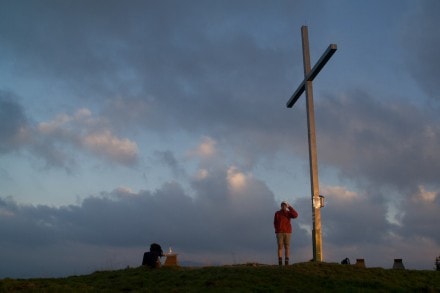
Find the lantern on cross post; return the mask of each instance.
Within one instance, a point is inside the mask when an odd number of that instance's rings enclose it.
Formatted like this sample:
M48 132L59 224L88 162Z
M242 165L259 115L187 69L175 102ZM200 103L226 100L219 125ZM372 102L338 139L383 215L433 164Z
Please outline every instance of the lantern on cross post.
M313 200L313 204L314 208L323 208L325 205L325 196L323 195L319 195L318 197L314 197Z

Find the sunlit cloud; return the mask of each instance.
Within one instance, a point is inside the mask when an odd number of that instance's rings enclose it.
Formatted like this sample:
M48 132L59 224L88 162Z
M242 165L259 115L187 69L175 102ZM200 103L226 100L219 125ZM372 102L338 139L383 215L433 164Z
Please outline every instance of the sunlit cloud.
M58 115L57 116L54 120L47 122L43 122L39 123L37 127L40 132L47 135L53 133L58 130L62 127L67 123L71 121L72 121L72 117L64 113Z
M438 195L438 192L434 191L430 191L426 190L424 186L419 186L419 189L418 194L417 192L414 198L413 196L413 200L418 201L420 200L427 203L434 203Z
M321 193L326 196L330 196L333 198L341 200L352 200L358 197L358 193L348 190L346 187L342 186L325 186L321 189Z
M92 117L92 113L89 109L85 108L80 108L82 109L77 110L74 115L75 119L78 120L88 119Z
M112 159L118 162L125 164L130 164L136 161L138 153L138 148L136 143L131 141L128 139L120 139L112 134L106 129L103 133L96 133L88 135L83 138L83 143L86 147L88 149L95 153Z
M53 120L37 124L37 140L41 148L54 148L54 145L64 144L75 148L78 150L86 150L99 157L125 165L130 165L135 164L138 158L138 147L136 143L126 138L119 138L108 129L106 125L106 120L100 117L94 117L89 109L85 108L80 108L72 115L62 113L58 114ZM57 150L48 151L46 153L55 153ZM49 146L48 141L54 142ZM67 156L64 160L68 160Z
M86 108L80 108L72 115L65 113L61 113L56 116L53 120L46 122L42 122L38 124L38 130L45 134L50 133L55 131L59 129L67 124L72 123L71 127L72 127L78 124L84 124L93 122L92 112Z
M238 170L234 165L227 170L227 179L230 189L235 190L233 191L240 190L246 187L246 183L247 179L246 180L246 175Z
M189 151L190 156L193 156L203 158L208 158L213 157L216 153L216 141L213 139L209 137L203 137L202 142L194 149Z
M119 197L135 197L139 195L139 194L135 192L129 187L123 186L121 186L117 188L112 192L114 193Z

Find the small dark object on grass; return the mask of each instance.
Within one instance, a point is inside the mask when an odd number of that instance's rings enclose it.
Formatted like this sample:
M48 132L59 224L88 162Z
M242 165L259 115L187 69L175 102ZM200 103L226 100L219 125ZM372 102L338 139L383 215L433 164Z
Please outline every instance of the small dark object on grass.
M341 261L341 264L350 264L350 262L349 258L345 258L345 259Z

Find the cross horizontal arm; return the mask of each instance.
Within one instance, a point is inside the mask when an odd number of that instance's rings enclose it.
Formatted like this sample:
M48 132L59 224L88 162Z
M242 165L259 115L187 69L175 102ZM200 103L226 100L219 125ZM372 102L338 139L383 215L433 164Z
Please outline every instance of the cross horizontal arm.
M337 49L337 45L335 44L330 44L326 51L325 51L321 57L312 69L307 75L306 81L313 81L314 79L325 65L335 52Z
M288 101L286 105L288 108L292 108L293 106L305 90L305 81L303 80L302 82L294 93Z
M318 74L335 52L337 49L337 45L335 44L330 44L326 51L324 53L318 61L307 75L300 85L285 105L289 108L292 108L293 106L299 98L304 91L305 89L305 85L306 81L313 81L313 80Z

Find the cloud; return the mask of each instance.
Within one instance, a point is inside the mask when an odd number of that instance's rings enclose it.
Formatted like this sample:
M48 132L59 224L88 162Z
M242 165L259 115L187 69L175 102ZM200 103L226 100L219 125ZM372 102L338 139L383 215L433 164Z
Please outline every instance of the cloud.
M320 190L322 194L328 194L332 196L332 198L334 198L341 201L350 201L355 200L360 196L356 193L357 192L351 191L342 186L326 186Z
M415 239L429 239L438 244L440 243L440 237L436 225L432 225L432 223L436 223L440 220L440 216L438 212L440 205L440 188L437 186L429 188L425 186L421 185L418 189L411 193L402 204L402 212L400 213L401 221L401 232L405 237Z
M216 141L210 137L204 137L199 145L194 149L190 151L189 152L189 156L194 157L198 157L207 159L211 158L216 155Z
M211 148L197 147L203 155L192 159L201 163L194 173L205 173L205 176L189 176L189 189L174 181L167 182L154 191L142 190L136 192L124 185L112 191L88 196L76 205L53 207L45 205L26 205L18 203L12 198L0 198L0 233L5 236L1 238L0 243L5 249L0 254L6 254L8 250L20 247L25 255L33 251L42 251L40 256L34 256L34 261L38 263L42 261L49 267L56 268L61 261L67 267L83 268L91 263L85 258L94 252L98 246L127 254L116 257L130 259L129 265L138 265L142 253L151 242L158 242L165 248L172 246L173 250L181 254L181 260L194 263L213 264L231 263L238 259L265 262L272 257L274 246L273 215L277 205L273 194L263 181L227 162L219 152L212 152ZM9 261L10 271L2 271L3 276L19 270L21 258L1 258ZM198 146L215 145L214 141L205 137ZM57 253L63 250L63 246L70 247L71 253L63 256ZM70 254L85 256L84 262L69 258ZM100 254L102 258L94 257L95 263L103 263L108 255ZM51 247L55 254L47 254L44 247ZM305 232L302 237L299 230L297 238L306 238ZM167 152L167 158L174 157L173 153ZM206 161L205 154L210 153L211 158ZM64 269L67 275L72 272Z
M106 160L128 166L136 164L138 160L138 148L136 143L126 138L120 138L114 135L108 128L106 120L100 117L94 117L89 109L82 108L72 115L64 113L58 115L54 120L46 122L39 123L36 129L35 140L36 149L47 161L49 165L69 166L67 162L73 158L66 152L61 149L63 148L72 149L76 151L86 151ZM52 153L59 153L60 157L53 157Z
M112 128L124 131L128 129L172 134L176 129L194 134L204 133L217 139L221 137L232 145L240 144L259 152L268 152L273 145L269 136L276 137L276 141L286 145L292 140L286 134L297 129L288 127L285 122L289 112L281 110L291 91L284 85L290 83L290 69L296 66L290 57L292 53L274 34L278 35L280 28L269 26L268 11L276 17L291 18L288 14L264 3L242 2L235 4L223 4L216 10L210 5L196 0L197 8L190 4L151 2L136 2L129 6L113 1L106 2L106 9L97 8L96 5L81 1L68 5L48 1L37 5L29 4L25 10L12 4L13 14L5 25L13 30L15 34L4 33L4 41L8 56L18 56L14 69L25 73L30 79L41 76L58 81L68 87L74 100L84 102L83 96L91 97L103 110L102 115L107 118ZM243 152L249 162L258 161L258 154ZM231 25L242 21L245 12L246 24L237 25L231 34ZM294 115L293 124L299 119L304 118L304 114ZM287 2L279 5L287 7L296 6ZM228 8L228 22L222 21ZM287 24L282 27L288 35L290 31ZM261 27L257 35L250 28ZM242 136L248 137L248 141L243 141ZM22 23L34 23L24 27ZM262 36L268 41L260 42ZM264 8L261 12L256 7Z
M402 33L402 41L405 52L405 61L412 75L423 91L432 99L438 101L440 98L440 88L437 77L440 75L440 59L437 53L440 49L440 37L438 36L437 29L440 25L440 21L437 16L440 12L440 3L431 0L418 3L416 7L411 12L407 17L405 28Z
M151 242L159 242L166 250L169 245L180 255L181 261L198 262L209 264L229 263L237 261L237 255L242 260L265 262L274 261L275 244L272 223L277 204L272 194L262 182L232 167L215 172L194 182L195 196L187 194L177 182L168 182L154 192L146 191L135 192L125 186L87 198L77 205L54 207L43 205L36 206L19 204L11 198L0 198L0 231L3 236L0 241L3 248L0 252L8 270L1 270L2 276L23 276L23 270L18 269L32 258L31 268L44 261L46 269L34 276L41 276L59 266L64 274L72 274L73 270L98 269L102 266L114 268L139 265L141 256ZM357 194L340 186L331 186L323 188L329 202L322 211L324 248L327 260L338 261L346 256L367 258L369 265L376 264L387 266L391 259L380 259L373 251L399 257L405 254L405 261L412 266L416 264L423 265L417 257L407 252L409 248L402 243L419 241L419 247L435 247L436 235L425 234L421 227L434 227L427 222L435 219L437 208L432 203L432 195L424 202L416 201L406 210L410 218L403 220L417 229L403 229L386 221L386 212L379 202L370 201L366 194ZM293 222L294 230L293 240L294 248L292 257L297 261L306 261L310 255L310 235L306 227L311 220L309 199L298 199L294 206L300 213L300 217ZM426 190L421 189L415 197L425 197ZM14 251L20 251L21 257L10 258ZM426 216L421 222L419 209L423 209ZM214 179L220 192L209 184ZM383 252L385 246L394 249ZM61 253L67 246L69 253ZM234 181L236 175L241 180ZM230 186L231 182L240 184Z
M53 120L32 125L13 93L0 92L1 120L1 133L0 152L18 151L23 149L30 150L35 156L44 160L48 167L61 167L69 170L76 165L74 152L85 152L108 161L127 166L132 166L138 163L138 147L136 143L127 138L120 138L112 133L106 120L101 117L94 117L91 111L85 108L79 109L72 115L64 113L58 114Z
M5 153L18 150L29 138L29 122L24 110L20 103L16 100L19 98L12 93L4 91L0 91L0 153Z
M231 189L235 191L239 191L246 187L248 178L247 177L244 173L240 172L234 165L227 170L227 181L230 188Z
M153 192L147 191L134 192L124 187L85 198L79 205L74 205L57 207L25 205L19 204L11 198L0 199L1 217L0 231L4 237L0 241L3 247L21 247L24 253L42 250L46 247L53 247L56 252L64 245L69 245L72 249L71 254L82 255L84 247L89 247L90 251L84 253L88 256L94 247L110 247L116 250L137 248L139 259L144 248L152 242L160 242L164 247L171 245L176 251L193 255L199 254L206 255L216 251L209 260L220 264L224 261L217 254L238 254L256 257L273 246L273 232L272 221L274 196L261 181L247 176L245 185L234 186L229 190L227 184L230 172L220 169L206 178L200 179L195 184L195 196L189 196L177 182L165 183L161 188ZM34 256L36 262L44 262L49 266L55 266L55 263L64 263L67 267L72 260L67 255L53 260L49 254L40 255L44 260ZM206 181L224 182L225 186L220 190L214 190ZM21 264L7 263L6 267L13 268ZM8 250L2 250L0 254L6 254ZM241 174L236 169L235 176Z
M383 243L390 232L393 228L386 218L387 212L386 207L382 202L372 200L368 197L376 197L372 194L359 194L342 187L338 186L336 187L329 187L322 189L326 194L327 203L322 212L325 229L325 240L334 244L354 246L360 246L365 243ZM364 225L367 220L368 225Z
M208 137L205 137L204 140L199 146L196 153L200 156L205 157L210 157L214 155L215 155L216 150L215 149L215 141L212 139Z
M154 154L157 159L163 164L167 166L171 169L173 176L178 177L184 177L186 174L186 172L180 161L171 151L167 150L168 151L155 151Z
M430 191L426 190L424 186L419 186L419 193L417 193L414 199L415 200L417 200L428 203L434 203L438 195L438 192L434 191Z
M385 103L365 92L355 91L339 96L327 96L318 103L316 111L319 115L317 121L317 135L319 156L321 164L329 165L339 170L343 176L360 183L363 179L376 186L392 186L398 190L408 190L424 184L438 184L436 175L440 170L440 156L436 149L440 142L440 122L435 110L409 104L403 101L399 103Z
M89 134L84 137L82 141L85 147L91 151L99 155L110 158L112 160L126 165L130 165L137 162L138 149L137 144L133 142L128 139L120 139L112 134L110 131L106 130L100 133L95 133Z
M190 183L193 192L187 194L177 182L169 182L155 192L142 191L136 192L122 187L110 193L103 193L101 197L88 198L83 203L81 209L86 207L91 211L99 208L103 213L103 222L114 221L119 213L133 215L132 221L138 221L142 214L158 218L160 223L172 232L173 238L145 222L143 228L152 232L153 238L162 237L164 243L168 243L191 254L201 254L217 251L210 261L233 251L237 254L245 248L265 259L271 259L273 233L271 224L274 211L278 205L274 200L274 196L263 181L253 177L251 173L242 171L239 167L230 164L221 157L221 152L213 152L214 156L207 160L202 156L193 158L201 161ZM438 241L435 237L435 227L429 224L438 208L437 191L422 187L411 197L401 196L405 204L411 198L419 198L423 204L417 209L427 217L416 217L417 221L412 221L414 206L403 204L397 214L400 224L390 222L388 216L390 207L385 199L390 197L379 188L370 187L359 193L342 186L327 186L321 189L327 198L327 205L322 211L324 240L330 255L337 258L356 255L362 257L368 256L371 261L384 265L385 260L372 255L370 251L381 251L383 245L395 245L394 255L401 253L398 249L407 252L408 248L398 244L405 238L415 240L424 238L423 242L426 247L433 247ZM294 205L300 212L300 218L293 222L295 233L294 242L299 252L310 247L310 200L306 198L299 198ZM101 235L87 245L117 245L121 247L129 245L135 246L137 242L124 242L129 239L136 239L136 233L127 233L123 242L113 242L112 237L107 238ZM423 260L409 254L406 259L414 266L423 266ZM161 211L175 210L179 210L169 218L163 218ZM214 140L203 138L200 144L214 145ZM115 224L122 231L131 230L129 225ZM210 241L203 240L203 235L212 234ZM96 226L95 229L107 233L104 227ZM134 200L136 204L126 204L127 199ZM255 243L251 249L245 244L250 242ZM141 211L131 209L143 206L145 209ZM93 217L86 222L98 222ZM126 221L126 217L121 217L120 222ZM105 216L108 211L112 218ZM123 211L130 206L130 211ZM303 255L302 260L308 260ZM198 243L197 248L192 244ZM393 254L388 250L387 255Z

